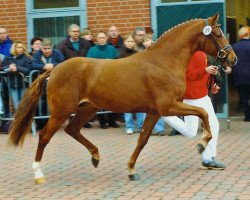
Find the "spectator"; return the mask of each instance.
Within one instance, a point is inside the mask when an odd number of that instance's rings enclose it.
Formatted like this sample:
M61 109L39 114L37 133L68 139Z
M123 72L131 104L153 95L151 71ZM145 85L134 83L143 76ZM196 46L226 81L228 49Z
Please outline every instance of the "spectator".
M8 87L4 78L1 75L0 80L0 111L1 117L6 118L10 118L11 116L9 104L9 92ZM11 120L2 120L1 123L1 132L7 134L11 123ZM2 63L5 57L3 54L0 54L0 69L2 69Z
M95 44L93 40L93 34L91 29L89 28L84 28L82 32L81 33L81 38L85 39L85 40L89 41L89 42L92 48L93 45L94 47L95 45Z
M11 39L10 41L10 39L5 28L4 27L0 27L0 54L3 54L5 56L10 56L10 51L12 43L13 43Z
M245 27L240 28L238 32L238 33L240 40L232 46L239 60L235 67L233 68L233 72L234 84L237 88L239 93L240 99L244 114L244 121L249 122L250 122L250 105L249 101L250 97L250 38L249 27L243 26Z
M202 161L201 168L206 169L226 169L225 165L219 162L215 159L219 129L219 123L217 118L210 98L208 95L208 91L207 84L210 74L216 75L218 73L217 66L207 66L207 58L205 53L201 51L194 52L194 54L188 66L186 76L187 85L186 86L186 91L183 102L190 105L201 107L207 111L208 115L212 138L209 142L206 148L202 154ZM164 117L164 121L174 128L176 130L186 137L191 138L195 137L197 133L199 121L199 117L190 115L191 116L184 116L184 121L176 116ZM212 88L213 93L217 93L219 88L215 85L213 85ZM227 68L225 73L230 73L231 68Z
M133 33L133 36L135 40L136 44L135 46L135 50L139 52L144 50L145 48L144 44L143 46L144 39L146 35L146 33L145 28L141 27L137 27L137 29L136 27Z
M65 60L75 57L85 57L87 54L88 49L91 47L90 43L86 40L80 37L80 28L78 25L74 24L73 24L69 26L68 31L68 37L65 39L60 43L59 42L58 48L62 53L64 56Z
M120 49L120 53L119 57L122 58L127 57L137 52L138 51L134 50L135 45L135 41L133 37L133 35L127 35L129 36L124 37L124 46ZM124 116L126 128L126 133L129 134L133 134L135 126L134 125L133 113L125 113ZM164 123L162 119L160 119L157 123L154 128L154 133L153 131L152 135L158 135L162 136L165 135L164 131L165 133ZM137 125L138 130L140 133L146 114L144 113L136 113Z
M152 36L146 35L144 38L143 45L146 49L147 48L153 44L154 42L151 37Z
M154 42L154 32L152 28L150 27L145 27L146 34L148 38L151 38Z
M1 117L4 113L4 110L3 97L2 93L3 89L3 81L1 76L0 78L0 115ZM3 54L0 54L0 68L2 65L2 63L5 57Z
M65 60L75 57L86 57L87 53L87 52L91 46L90 42L85 39L80 37L80 27L76 24L71 24L68 28L68 37L61 42L58 46L59 51L61 51L64 56ZM92 127L90 123L87 122L87 123L83 125L86 128L90 128Z
M165 135L165 131L164 122L162 118L160 118L158 122L156 124L153 130L152 135L156 135L163 136ZM143 40L143 45L146 49L147 48L153 44L154 42L151 37L150 35L146 35ZM145 113L144 116L145 118Z
M41 49L42 40L43 39L39 37L35 37L33 38L32 38L30 42L31 46L31 52L28 54L32 57L33 56L35 52Z
M2 70L6 72L10 73L10 89L13 105L16 110L23 94L25 85L24 85L23 81L24 81L23 77L16 73L19 72L25 74L23 75L28 75L31 70L31 61L29 57L28 59L26 48L23 42L19 41L15 41L12 45L10 51L11 55L5 58L2 64Z
M52 49L52 44L50 40L46 38L45 37L42 41L40 50L37 50L34 54L32 58L32 68L33 70L50 71L58 64L64 61L64 57L60 51L56 49ZM41 106L37 111L37 116L44 116L49 115L48 111L47 110L47 100L46 85L43 89L44 91L42 96L41 97L41 103L40 101ZM38 129L42 129L45 125L47 123L48 119L44 118L36 120L36 124Z
M86 40L90 43L91 47L94 46L95 46L95 42L93 40L93 33L91 29L89 28L84 28L82 32L81 33L81 38L85 39ZM82 127L88 128L92 128L92 125L88 122Z
M123 38L121 36L117 27L113 25L109 27L108 32L108 38L109 36L107 43L108 44L115 47L119 52L120 50L124 45L123 42ZM122 122L124 122L124 113L116 113L116 119Z
M122 48L119 49L119 58L124 58L134 54L138 52L134 49L135 45L135 41L133 37L133 35L129 34L130 35L125 35L127 36L123 37L123 42L124 40Z
M114 59L118 58L118 51L112 46L107 44L108 37L106 33L102 31L100 31L97 35L97 45L90 48L88 52L87 57L93 58L104 59ZM106 116L108 119L107 123L108 121L109 127L111 127L118 128L119 126L115 121L115 113L110 113L106 114L102 114L98 115L99 123L100 123L100 127L104 129L108 128L107 124L106 123Z
M119 49L119 58L124 58L136 53L138 52L134 50L135 42L135 41L132 35L128 35L123 38L124 43L123 47ZM135 129L133 113L124 113L125 124L126 132L129 135L134 133L135 132L134 128ZM145 114L143 113L136 113L135 116L136 116L137 124L137 128L140 133L142 127L145 116Z
M114 46L118 51L123 45L123 38L121 36L117 27L113 25L113 26L110 27L108 31L108 35L109 37L107 43L112 46Z
M50 40L46 38L45 38L42 40L41 49L34 53L32 60L32 69L37 70L46 70L50 71L58 64L64 61L64 57L61 52L56 49L52 49L52 44Z
M5 55L1 54L0 55L0 68L2 65L2 63L5 57Z

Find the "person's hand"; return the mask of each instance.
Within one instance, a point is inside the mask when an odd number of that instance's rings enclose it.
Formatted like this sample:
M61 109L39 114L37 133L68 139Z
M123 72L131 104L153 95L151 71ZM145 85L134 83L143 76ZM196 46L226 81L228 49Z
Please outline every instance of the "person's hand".
M217 84L214 84L211 88L212 95L213 94L217 94L219 92L220 88Z
M11 72L16 72L17 71L16 64L13 63L9 65L9 68Z
M211 65L207 67L206 66L205 71L210 74L217 75L218 71L218 67L213 65Z
M51 71L53 69L54 65L52 64L47 64L42 68L47 71Z
M232 68L230 67L225 67L227 68L223 71L227 74L230 74L232 72Z

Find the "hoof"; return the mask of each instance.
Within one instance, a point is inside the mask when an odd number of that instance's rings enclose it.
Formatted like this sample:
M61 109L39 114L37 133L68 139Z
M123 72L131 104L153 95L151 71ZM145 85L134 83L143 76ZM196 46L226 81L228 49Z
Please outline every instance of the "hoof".
M92 156L92 160L91 160L93 165L95 166L93 167L98 167L99 161L100 160L98 160L93 157Z
M43 178L39 178L35 179L35 182L39 184L45 183L46 182L45 178L41 177Z
M199 153L201 154L205 149L205 147L200 143L198 143L196 147Z
M130 174L129 177L131 181L135 181L140 180L140 176L137 174Z

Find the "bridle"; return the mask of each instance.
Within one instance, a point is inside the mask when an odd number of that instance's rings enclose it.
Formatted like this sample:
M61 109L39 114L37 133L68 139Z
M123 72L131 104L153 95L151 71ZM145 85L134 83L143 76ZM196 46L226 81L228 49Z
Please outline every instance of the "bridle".
M222 63L226 62L225 61L230 65L229 60L228 62L228 57L229 53L228 50L232 49L232 46L230 44L226 46L223 48L221 48L219 44L216 40L213 34L212 33L212 29L215 27L220 27L220 24L218 24L214 26L211 27L208 23L208 22L207 18L205 21L206 25L203 30L203 32L205 36L205 40L203 46L203 51L204 51L207 38L209 37L213 42L218 50L216 60L217 66L224 70L225 70L223 66L222 68Z

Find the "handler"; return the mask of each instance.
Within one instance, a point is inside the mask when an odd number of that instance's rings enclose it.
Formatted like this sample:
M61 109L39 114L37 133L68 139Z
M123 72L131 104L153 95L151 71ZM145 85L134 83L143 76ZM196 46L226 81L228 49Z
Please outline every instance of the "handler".
M201 169L217 169L221 170L227 168L224 164L220 162L215 159L217 153L216 152L217 144L219 129L219 123L217 118L210 98L208 95L208 85L207 85L210 75L216 75L218 72L217 66L207 66L207 59L206 54L202 51L196 51L192 57L187 69L186 78L186 91L183 102L190 105L200 107L204 109L208 114L210 127L212 135L212 138L209 142L206 148L202 154L202 160ZM164 121L171 126L185 137L192 138L196 136L198 131L199 119L197 116L189 115L191 116L184 116L184 121L176 116L163 117ZM211 88L213 94L216 94L220 88L215 83ZM231 73L231 68L227 67L225 71L227 73Z

